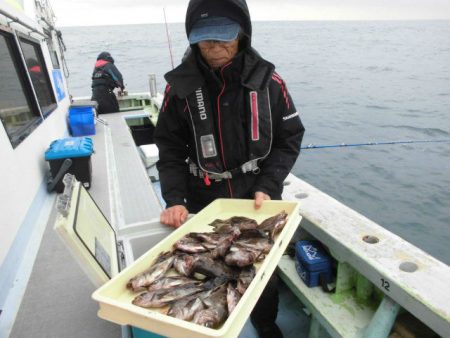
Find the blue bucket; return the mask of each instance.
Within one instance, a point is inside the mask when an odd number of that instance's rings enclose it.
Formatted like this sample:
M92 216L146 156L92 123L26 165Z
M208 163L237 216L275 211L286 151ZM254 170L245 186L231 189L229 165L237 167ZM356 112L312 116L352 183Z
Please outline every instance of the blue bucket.
M94 119L95 117L94 108L90 106L74 106L69 108L69 129L72 136L84 136L95 135L96 132Z

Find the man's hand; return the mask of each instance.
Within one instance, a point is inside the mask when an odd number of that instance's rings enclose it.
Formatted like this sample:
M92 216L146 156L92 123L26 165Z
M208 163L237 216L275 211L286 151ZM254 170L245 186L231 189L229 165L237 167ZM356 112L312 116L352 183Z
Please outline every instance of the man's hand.
M260 191L256 192L255 193L255 205L254 203L255 209L259 209L261 207L264 200L271 200L270 196L262 192L258 192Z
M177 228L181 226L186 220L188 216L188 211L185 206L181 205L176 205L163 210L160 216L160 222L171 227Z

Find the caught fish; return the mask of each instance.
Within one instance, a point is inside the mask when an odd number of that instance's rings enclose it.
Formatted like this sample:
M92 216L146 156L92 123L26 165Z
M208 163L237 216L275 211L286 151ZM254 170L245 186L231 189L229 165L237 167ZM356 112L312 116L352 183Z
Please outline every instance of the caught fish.
M202 243L207 242L207 243L216 244L219 242L223 235L218 233L210 232L201 233L191 232L188 236L198 240L202 242Z
M173 245L174 249L182 251L188 253L196 253L205 252L209 250L200 242L196 239L188 236L185 236L179 240Z
M268 236L263 230L259 229L249 229L245 230L241 230L241 235L240 233L239 239L259 238L268 238Z
M237 270L231 267L226 265L222 260L215 260L210 257L206 255L200 255L195 258L192 271L198 273L202 274L209 277L224 277L229 279L233 279L237 276L238 272Z
M224 257L235 240L239 237L240 233L239 229L235 228L228 234L221 237L216 246L211 252L213 258Z
M134 291L140 291L145 290L147 286L148 286L161 277L171 268L175 257L173 256L171 252L162 252L155 261L150 268L143 272L130 279L126 287Z
M214 227L215 232L220 233L227 233L231 231L236 227L241 231L243 230L254 229L258 228L258 223L254 220L246 217L238 216L234 216L229 219L224 220L217 219L209 225Z
M201 281L196 280L182 276L174 276L170 277L163 277L153 282L153 283L148 286L147 291L151 291L164 289L168 289L184 285L194 284L197 285L201 284Z
M197 312L206 308L200 296L194 295L194 297L186 297L177 301L173 303L169 310L167 314L172 317L180 319L187 321L191 321L194 317ZM209 292L211 291L206 291Z
M257 228L266 231L268 231L270 235L269 238L273 240L276 234L281 231L284 226L287 222L287 220L288 214L283 210L278 214L274 216L268 218L261 223Z
M185 320L190 321L192 320L196 312L205 308L205 306L202 300L207 297L211 294L212 290L206 290L190 296L181 299L177 301L173 302L167 313L168 315L176 318Z
M229 248L231 249L224 259L226 264L230 266L245 267L251 265L257 261L263 254L263 252L259 250L248 249L235 244Z
M240 293L242 296L252 281L256 274L256 270L254 266L252 265L241 270L241 272L238 277L237 282L237 289Z
M193 320L194 323L207 327L212 328L218 327L222 323L224 322L228 315L227 302L227 289L225 284L224 284L213 291L209 297L202 300L206 308L195 313Z
M218 257L223 256L231 245L234 240L241 234L238 228L232 228L229 232L223 233L216 233L212 232L206 233L190 233L188 236L200 241L203 246L212 252L213 257Z
M204 290L204 286L202 285L189 284L171 288L172 289L161 289L142 293L133 299L132 303L135 305L146 308L158 308L166 306L170 303L190 295L200 292Z
M237 305L241 297L241 295L237 289L231 284L233 283L228 283L227 290L227 304L228 312L230 315Z
M204 291L188 296L173 302L167 314L170 316L180 319L191 321L197 311L207 308L203 301L205 299L210 296L213 291L217 288L227 283L229 279L223 278L215 278L208 281L203 284Z
M247 238L245 239L239 238L235 243L236 246L247 249L248 250L252 250L259 251L265 254L269 253L272 247L274 242L272 242L274 241L267 238Z
M191 276L193 272L193 264L195 259L194 256L185 254L183 255L177 255L174 261L173 265L175 270L179 273L184 276Z

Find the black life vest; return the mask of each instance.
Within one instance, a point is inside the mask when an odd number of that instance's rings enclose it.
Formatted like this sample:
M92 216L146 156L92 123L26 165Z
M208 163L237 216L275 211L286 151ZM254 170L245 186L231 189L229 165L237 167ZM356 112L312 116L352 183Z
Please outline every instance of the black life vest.
M102 79L111 79L111 76L104 70L104 66L100 67L95 67L92 76L92 80L104 78Z
M255 172L259 170L258 165L258 161L267 157L271 149L273 137L272 124L272 118L270 108L270 101L268 89L248 92L249 97L250 107L245 111L249 113L248 120L247 142L249 151L249 158L237 168L229 168L225 169L221 160L219 142L214 128L213 111L212 103L207 92L204 88L200 88L186 97L188 111L194 134L196 151L198 162L197 164L200 170L209 174L213 174L218 178L231 178L233 174L240 172L244 173L252 171Z
M104 64L104 65L97 67L95 67L92 75L93 85L93 86L100 85L105 85L113 89L116 85L116 83L112 76L109 72L105 70L105 66L108 64Z

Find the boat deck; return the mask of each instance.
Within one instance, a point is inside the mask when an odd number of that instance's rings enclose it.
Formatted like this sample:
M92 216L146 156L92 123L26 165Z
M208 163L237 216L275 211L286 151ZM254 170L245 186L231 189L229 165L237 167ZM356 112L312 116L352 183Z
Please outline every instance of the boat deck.
M45 230L31 275L14 324L10 336L14 338L29 337L84 337L109 338L126 336L128 330L116 324L108 322L97 317L98 305L91 298L91 294L96 288L77 264L53 229L54 215L52 215ZM93 136L95 153L92 157L92 185L89 191L107 219L117 228L158 218L161 208L159 197L154 191L124 119L126 117L144 112L133 112L102 115L101 118L107 122L107 127L99 122L96 129L97 133ZM303 306L285 285L280 281L280 301L278 323L286 337L307 337L309 329L309 318L303 311ZM257 337L256 333L248 320L239 337L251 338Z

